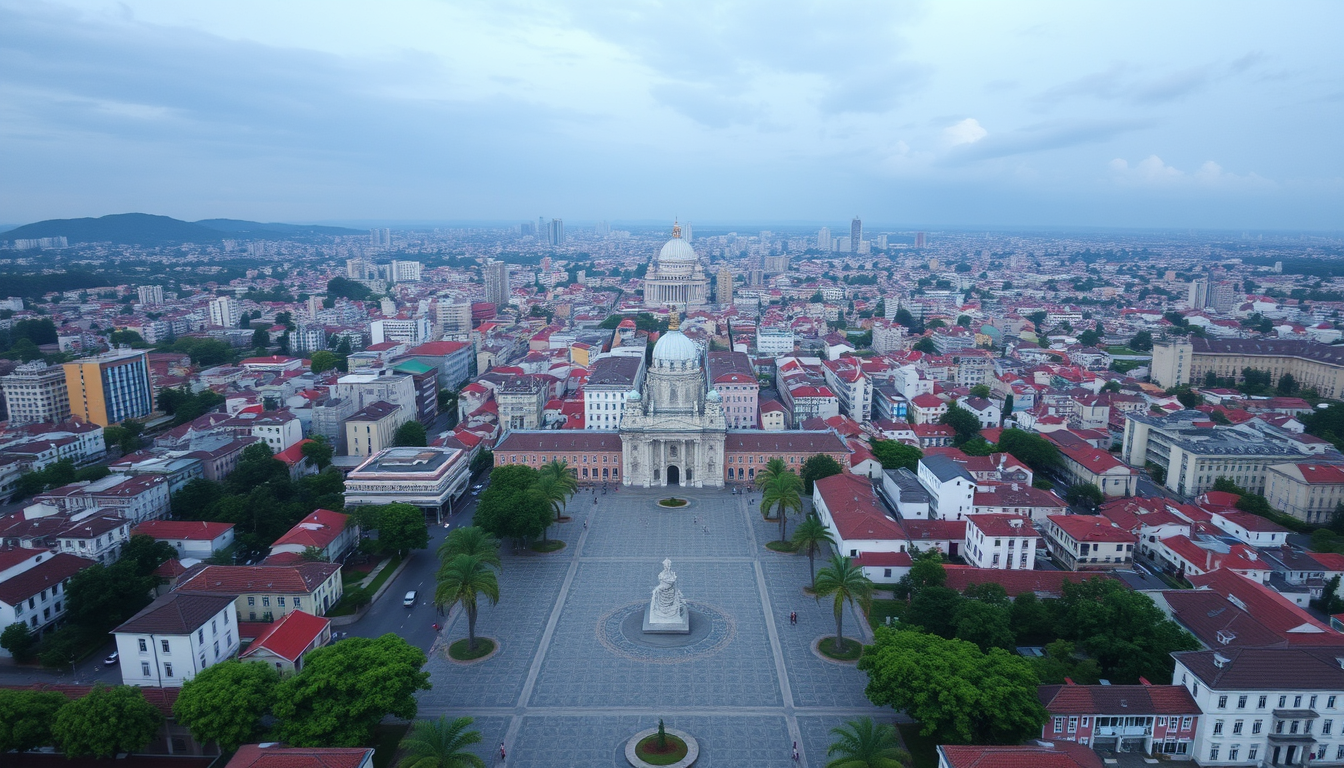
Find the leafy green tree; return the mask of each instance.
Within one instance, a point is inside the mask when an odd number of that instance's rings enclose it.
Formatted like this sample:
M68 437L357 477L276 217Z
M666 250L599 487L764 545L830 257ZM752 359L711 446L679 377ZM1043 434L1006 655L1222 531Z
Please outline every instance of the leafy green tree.
M960 407L955 401L949 405L947 410L940 418L940 423L952 427L955 432L954 444L960 446L979 434L980 428L980 423L978 418L968 410Z
M836 554L831 557L830 564L815 575L814 590L817 600L828 597L832 598L837 631L834 643L834 648L837 653L843 651L843 611L846 603L857 604L866 612L870 608L874 584L862 573L862 568L855 566L849 558Z
M807 459L802 466L800 474L804 484L804 492L811 495L815 481L831 476L841 474L843 470L838 462L828 454L815 454Z
M969 394L973 397L988 399L992 393L990 387L985 384L978 384L970 388Z
M21 664L30 662L38 644L38 639L24 622L14 622L5 628L0 634L0 647L10 652L15 661Z
M1015 404L1014 395L1010 393L1005 396L1004 404L1001 413L1000 427L1004 422L1004 420L1013 415Z
M999 450L1010 454L1029 466L1035 472L1045 472L1058 466L1060 462L1059 452L1056 446L1040 436L1029 433L1019 429L1011 428L1003 431L997 445Z
M326 293L329 298L342 297L356 301L363 301L370 299L371 291L363 284L338 276L328 281Z
M956 325L965 328L971 328L972 320L969 315L961 314L956 318Z
M956 631L955 617L965 599L953 589L943 586L931 586L914 593L906 612L904 623L921 627L927 632L946 638L954 638Z
M54 691L31 691L0 688L0 755L10 751L24 752L54 744L52 726L60 710L70 701L65 695Z
M270 345L271 341L269 332L264 328L257 328L253 333L251 343L253 348L260 349L265 349Z
M419 720L413 725L411 730L401 743L401 747L405 754L398 764L398 768L485 768L485 762L477 755L466 750L468 746L480 743L482 739L479 731L467 729L474 723L471 717L460 717L450 721L444 715L436 720Z
M264 731L262 720L269 710L275 688L280 682L279 672L265 662L247 662L231 659L204 669L184 684L173 707L174 718L190 730L194 738L203 744L215 742L226 752L235 751L240 745L256 741Z
M483 449L472 458L469 470L473 475L490 468L494 466L494 459L493 452L487 449Z
M565 459L555 459L541 466L538 474L541 479L552 478L554 486L543 490L549 501L553 500L559 504L556 510L556 520L560 520L560 513L579 488L576 471L570 467Z
M1285 373L1280 376L1276 389L1278 394L1282 396L1287 396L1295 394L1298 391L1299 387L1295 379L1291 373Z
M272 736L293 746L355 747L372 743L376 726L387 716L413 721L417 713L416 691L429 689L428 673L421 670L427 660L426 654L390 632L376 639L351 638L307 652L301 672L280 682L274 689L272 712L278 720Z
M828 544L834 546L836 542L830 530L814 515L808 515L795 529L792 540L796 548L807 551L812 585L815 590L816 579L815 564L814 560L817 552Z
M827 750L828 762L825 768L903 768L912 764L911 755L903 749L895 727L889 724L877 724L870 716L848 721L844 725L833 728L830 733L836 737Z
M1095 328L1086 330L1079 334L1078 339L1079 343L1089 347L1098 347L1102 340L1102 334Z
M1153 347L1153 340L1151 332L1144 330L1139 332L1129 341L1129 348L1137 352L1142 352L1151 351Z
M478 558L463 553L443 562L438 572L434 599L437 607L445 611L456 605L461 605L468 618L468 648L474 651L476 647L475 628L480 598L483 594L492 606L498 603L500 593L496 573Z
M772 508L779 519L781 542L786 541L786 521L790 511L801 512L803 506L801 494L803 483L801 479L791 471L785 469L769 477L762 483L759 475L757 479L760 484L762 495L760 506L763 513L768 513ZM779 462L781 469L784 465L782 461L773 459Z
M108 567L96 562L72 576L68 583L66 593L66 620L93 631L104 632L124 622L152 601L151 593L156 584L154 577L140 572L133 561L119 561Z
M874 456L881 464L884 469L892 469L905 468L915 472L923 454L919 447L909 445L893 440L875 440L870 443L870 448Z
M1010 615L1011 628L1018 644L1039 645L1054 637L1055 633L1048 607L1031 592L1025 592L1017 597L1012 603Z
M1098 683L1101 678L1099 666L1094 659L1077 657L1074 644L1066 640L1057 640L1047 644L1044 648L1045 656L1031 659L1042 684L1065 684L1068 679L1077 684L1090 685Z
M1170 683L1173 666L1171 652L1199 649L1198 641L1166 616L1146 595L1133 591L1118 581L1093 578L1081 583L1064 583L1062 596L1053 602L1052 609L1061 638L1075 642L1099 663L1105 677L1121 683L1133 684L1143 677L1157 684Z
M870 676L865 692L872 703L904 711L922 725L921 733L943 744L1016 744L1038 733L1048 716L1037 698L1038 679L1029 661L996 647L984 654L972 643L918 632L878 627L874 641L857 665Z
M446 562L459 555L467 555L477 559L484 564L501 569L500 541L484 529L474 525L452 530L437 550L441 562Z
M406 503L392 503L382 506L378 516L378 541L385 551L393 551L404 557L411 549L422 549L428 546L428 530L425 516L420 509Z
M159 541L147 535L137 534L131 536L122 549L118 563L129 563L133 568L133 572L141 576L147 576L165 562L178 556L175 549L165 541Z
M417 421L411 420L398 427L394 435L394 446L422 447L427 445L427 433L425 427Z
M978 434L960 445L960 450L968 456L987 456L995 452L995 446L987 441L982 435Z
M947 576L943 563L943 555L939 550L931 548L914 554L911 570L901 579L904 585L903 591L911 595L916 595L925 588L932 587L941 587L945 585Z
M67 703L57 712L52 728L52 733L57 745L68 757L91 756L99 758L110 758L119 753L137 751L153 740L163 719L159 711L145 699L139 688L125 685L109 687L99 682L88 694Z
M324 350L320 350L312 353L310 357L310 369L312 373L317 374L336 369L339 363L339 359L337 355Z
M987 652L992 648L1012 649L1015 644L1015 638L1011 628L1011 618L1010 609L1007 604L996 604L976 599L965 599L959 604L953 620L956 638L973 643L983 651Z
M1075 483L1068 488L1065 495L1065 499L1069 504L1081 505L1094 510L1105 501L1105 494L1093 483Z
M921 338L912 345L912 350L932 355L937 355L937 348L931 337L926 336Z
M334 450L326 436L318 434L314 436L309 442L305 442L301 448L302 455L312 461L315 467L320 471L331 465L334 454Z

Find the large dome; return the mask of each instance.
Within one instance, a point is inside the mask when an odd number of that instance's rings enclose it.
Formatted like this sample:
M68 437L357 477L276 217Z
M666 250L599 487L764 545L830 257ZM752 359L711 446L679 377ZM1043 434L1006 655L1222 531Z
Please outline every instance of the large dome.
M678 330L669 331L662 336L654 346L653 355L655 365L665 362L692 362L699 359L699 346Z
M699 258L689 243L677 236L667 242L661 249L658 258L660 262L695 261Z

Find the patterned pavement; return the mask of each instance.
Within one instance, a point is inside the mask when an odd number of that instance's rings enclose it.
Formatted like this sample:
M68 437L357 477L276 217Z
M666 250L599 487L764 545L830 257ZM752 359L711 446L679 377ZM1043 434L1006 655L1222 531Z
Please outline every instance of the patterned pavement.
M574 521L553 527L551 535L567 542L567 548L551 555L505 552L500 605L481 607L477 633L501 640L501 650L483 662L467 665L450 662L442 652L445 644L466 635L465 617L451 617L429 664L433 689L420 695L420 717L471 715L484 736L479 753L496 767L500 739L507 743L509 766L627 766L623 751L628 736L664 718L667 725L693 734L701 745L697 766L791 766L790 745L798 740L803 765L824 766L830 728L863 714L891 721L900 716L871 706L862 694L867 677L853 667L820 660L809 648L817 637L835 632L832 608L802 594L808 578L807 557L776 554L762 545L778 535L777 524L763 522L746 497L723 490L677 490L693 503L677 510L659 509L654 502L670 493L625 489L603 495L580 492L568 506ZM711 643L697 645L691 660L669 662L663 650L651 651L646 661L625 642L599 640L599 633L617 631L612 613L649 598L664 557L670 557L687 601L709 607L729 621ZM870 639L857 613L846 611L845 635ZM799 613L796 627L787 621L790 610Z

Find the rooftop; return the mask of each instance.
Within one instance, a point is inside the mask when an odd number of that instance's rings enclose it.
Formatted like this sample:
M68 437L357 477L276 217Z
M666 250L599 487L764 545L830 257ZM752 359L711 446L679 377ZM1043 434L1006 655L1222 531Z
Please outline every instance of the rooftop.
M213 617L233 604L236 595L221 593L197 592L185 590L175 590L159 598L116 628L114 633L133 634L155 634L186 635L201 627Z

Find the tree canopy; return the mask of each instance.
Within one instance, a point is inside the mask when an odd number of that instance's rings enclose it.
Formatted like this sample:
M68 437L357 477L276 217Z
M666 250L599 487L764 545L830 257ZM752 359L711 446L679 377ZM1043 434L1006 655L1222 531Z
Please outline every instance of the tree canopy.
M805 461L801 469L800 476L803 481L805 493L812 494L815 481L830 476L841 474L843 470L840 464L833 458L826 454L814 454Z
M922 450L916 446L912 446L895 440L873 440L870 446L871 451L881 464L884 469L892 469L905 468L915 472L919 461L923 456Z
M403 503L394 503L382 506L377 517L378 541L384 552L395 552L404 557L411 549L422 549L428 547L428 529L425 515L419 508Z
M34 691L0 688L0 754L10 751L22 752L54 744L52 728L59 711L70 701L65 695L54 691Z
M269 710L276 685L280 682L279 673L267 663L242 661L230 659L207 668L185 683L173 708L175 719L189 729L194 737L203 744L217 742L224 751L233 751L243 744L256 741L263 733L262 718Z
M123 685L112 687L99 683L87 694L60 707L52 726L52 734L58 746L69 757L90 756L107 759L119 753L136 751L152 741L163 719L161 713L145 699L138 687Z
M394 436L394 446L422 447L427 445L427 433L424 425L417 421L411 420L398 427Z
M954 444L959 446L979 435L980 427L980 421L973 413L954 402L949 405L947 410L940 418L940 423L951 427L955 430Z
M1055 445L1044 438L1016 428L1008 428L1001 433L997 446L998 450L1008 453L1026 464L1035 472L1042 472L1055 468L1060 462L1059 451Z

